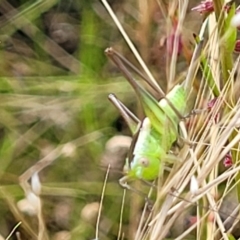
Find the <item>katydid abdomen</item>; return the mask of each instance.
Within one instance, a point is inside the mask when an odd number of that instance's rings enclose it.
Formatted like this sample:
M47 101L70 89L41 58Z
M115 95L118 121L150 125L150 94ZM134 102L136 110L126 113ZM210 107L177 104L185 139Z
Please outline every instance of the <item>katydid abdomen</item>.
M166 96L166 97L171 103L174 106L175 110L172 108L166 99L162 99L159 103L159 105L164 112L165 114L165 123L163 123L163 129L165 129L165 131L163 134L163 139L161 144L164 149L168 152L172 146L172 145L177 139L179 134L178 133L178 126L181 119L181 118L185 116L187 95L182 85L177 84Z

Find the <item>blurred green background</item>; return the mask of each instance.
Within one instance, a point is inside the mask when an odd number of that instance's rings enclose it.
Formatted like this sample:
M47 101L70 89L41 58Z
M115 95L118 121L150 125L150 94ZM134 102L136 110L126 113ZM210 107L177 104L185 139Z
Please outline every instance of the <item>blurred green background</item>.
M106 169L100 167L103 158L106 141L115 135L130 134L116 110L107 99L108 94L113 92L132 110L139 116L140 112L136 105L136 98L128 84L104 54L104 50L111 45L136 65L135 60L116 27L100 1L86 0L41 0L37 1L3 0L0 4L0 141L0 232L5 238L21 219L22 223L18 229L21 234L21 239L35 239L38 224L35 216L29 216L18 210L18 201L25 197L18 183L18 177L39 161L47 157L53 162L39 173L42 185L43 216L51 239L62 239L56 234L63 230L71 233L71 239L93 239L95 235L95 222ZM145 4L141 0L119 1L108 1L157 80L164 88L166 51L165 47L160 44L166 35L165 23L156 0ZM107 186L100 227L101 239L117 239L119 216L123 191L118 185L119 168L117 177L110 179ZM193 16L190 9L197 1L190 2L183 39L187 45L191 43L192 30L201 24L200 17ZM185 65L180 62L179 72L184 71ZM125 222L123 227L127 227L129 222ZM15 235L10 239L17 239ZM107 162L111 161L108 156Z

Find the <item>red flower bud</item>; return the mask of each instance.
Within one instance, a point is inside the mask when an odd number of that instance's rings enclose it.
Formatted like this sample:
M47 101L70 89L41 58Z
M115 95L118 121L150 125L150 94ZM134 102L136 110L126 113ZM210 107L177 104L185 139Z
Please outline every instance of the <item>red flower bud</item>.
M209 13L213 12L214 10L214 8L212 0L208 0L204 1L201 1L201 3L195 7L190 10L195 11L196 11L200 13L200 14Z
M182 39L181 35L178 35L178 37L175 33L171 33L167 38L166 40L167 46L167 53L171 56L173 52L174 45L175 39L176 37L177 49L177 55L178 55L182 52L183 46Z
M166 41L167 53L171 56L173 54L173 50L175 41L176 41L177 55L180 55L181 51L182 53L183 45L181 33L176 34L177 27L178 25L178 21L177 19L173 19L173 23L172 28L170 34L166 37Z
M235 46L234 50L236 53L240 53L240 40L237 40L235 44Z
M218 98L215 98L211 100L207 103L207 106L208 110L211 110L214 106Z
M215 98L211 100L207 103L207 110L210 111L212 110L216 103L218 99L219 98ZM213 121L216 123L220 122L219 121L220 115L220 113L216 113L215 116L212 116Z
M228 153L227 153L224 159L223 163L225 167L231 167L233 163L232 158L231 152L230 152Z
M201 1L201 3L195 7L190 10L195 11L196 11L200 13L201 14L210 13L214 11L214 7L213 2L212 0L204 0L206 1ZM229 11L231 7L229 4L225 4L227 5L224 5L224 9L226 12L230 12Z

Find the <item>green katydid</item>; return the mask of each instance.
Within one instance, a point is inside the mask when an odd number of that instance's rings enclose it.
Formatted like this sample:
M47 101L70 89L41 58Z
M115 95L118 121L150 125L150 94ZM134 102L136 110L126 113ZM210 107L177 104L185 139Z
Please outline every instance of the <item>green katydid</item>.
M125 187L128 186L124 183L129 179L134 179L136 178L144 180L153 180L157 178L159 174L163 167L161 163L161 160L165 159L173 143L177 140L178 134L178 124L180 120L179 116L172 110L165 99L163 99L158 103L156 102L160 108L162 112L162 126L160 123L156 130L152 125L148 117L145 118L140 126L136 136L134 136L137 140L132 142L132 150L129 151L133 156L128 156L127 162L128 169L127 174L124 178L120 179L120 184ZM177 107L180 113L184 113L185 107L185 93L180 85L176 85L172 90L166 97ZM112 95L108 96L111 100L116 102L116 98ZM160 129L165 125L168 129ZM132 160L129 164L128 161L131 159ZM162 133L158 132L161 130Z
M123 187L130 188L126 181L133 179L152 180L156 179L163 170L163 164L173 144L177 139L179 135L178 130L178 126L181 120L186 113L186 106L188 94L192 86L178 84L165 96L158 102L155 98L138 83L137 83L123 63L128 64L128 66L147 81L143 76L136 68L121 57L117 52L112 49L107 49L106 53L115 63L125 76L136 92L144 109L146 117L140 126L139 121L134 115L134 121L138 126L134 131L133 122L130 122L133 117L128 109L117 99L112 95L109 97L119 110L127 122L134 135L134 139L130 148L129 155L127 159L127 173L119 182ZM201 42L196 50L191 63L196 67L195 60L199 55L202 42ZM193 78L195 71L191 71L187 78Z

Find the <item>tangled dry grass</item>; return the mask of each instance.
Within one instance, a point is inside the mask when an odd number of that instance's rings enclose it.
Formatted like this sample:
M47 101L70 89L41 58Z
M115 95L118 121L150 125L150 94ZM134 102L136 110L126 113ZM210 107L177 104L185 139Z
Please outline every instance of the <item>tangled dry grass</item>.
M236 236L239 223L238 195L239 167L238 161L239 155L239 123L238 76L239 57L232 60L236 38L235 31L229 23L231 11L225 14L224 9L224 4L215 3L215 1L206 1L201 7L204 13L212 12L212 15L206 15L199 32L199 38L205 40L203 53L196 57L193 53L189 66L183 79L189 84L189 80L198 81L198 87L192 90L195 97L190 98L194 105L192 109L204 109L214 98L218 98L209 111L203 111L198 115L190 117L187 123L187 129L182 130L188 135L184 136L193 144L187 144L175 155L178 160L172 165L166 178L159 177L157 188L157 194L152 210L148 213L146 204L138 224L129 225L136 228L131 230L133 239L164 239L168 236L175 239L234 239L232 232ZM167 71L167 85L170 89L176 80L177 57L182 47L178 37L182 32L183 23L185 18L188 2L184 1L178 5L173 3L165 13L166 19L171 19L174 11L178 11L177 28L173 22L168 32L175 30L173 49L169 57L169 63ZM114 13L106 1L102 1L149 80L156 85L156 81L146 66ZM202 78L198 80L197 73L200 67L202 71ZM189 219L188 228L182 221ZM226 164L226 157L231 162ZM135 206L131 211L138 211ZM206 65L204 70L203 57ZM208 4L213 4L208 10ZM191 213L195 208L195 214ZM194 217L194 221L189 221ZM124 234L124 230L120 235Z

